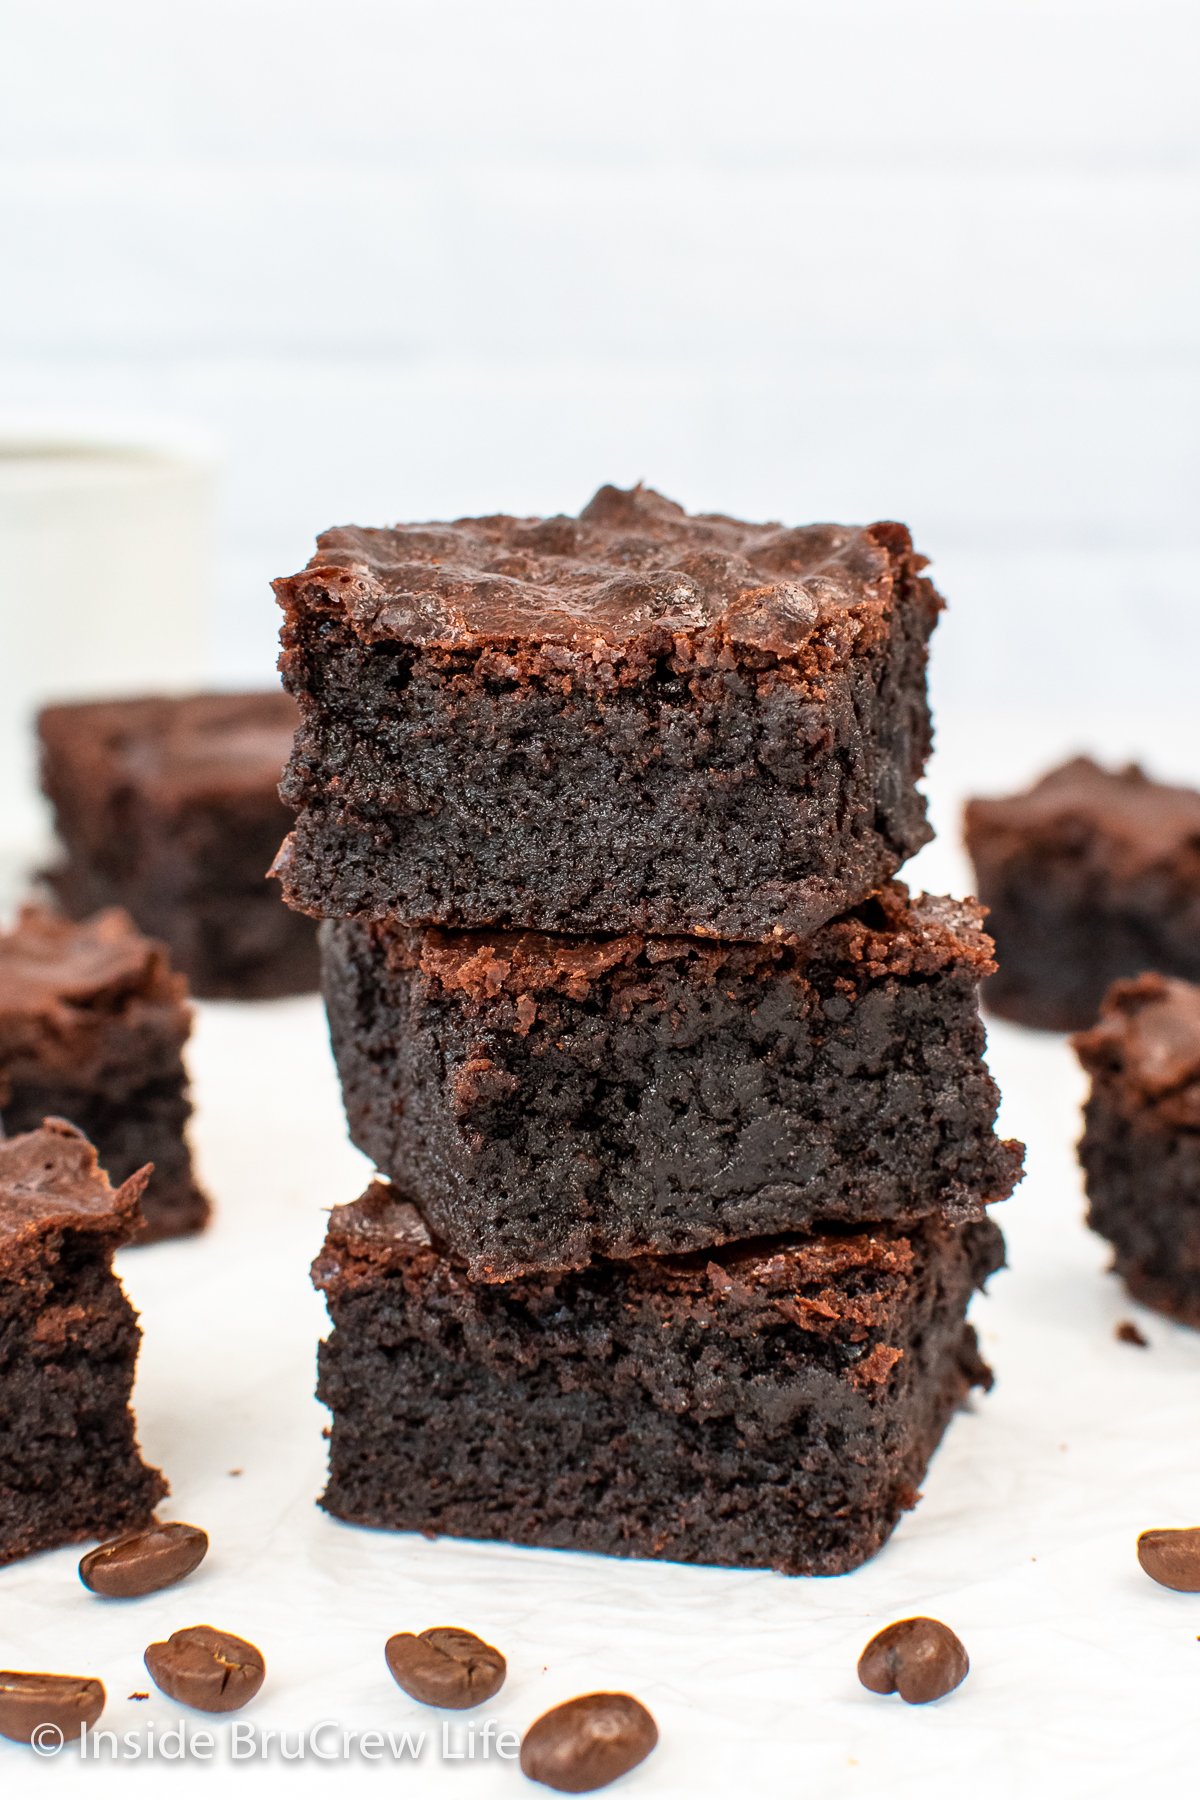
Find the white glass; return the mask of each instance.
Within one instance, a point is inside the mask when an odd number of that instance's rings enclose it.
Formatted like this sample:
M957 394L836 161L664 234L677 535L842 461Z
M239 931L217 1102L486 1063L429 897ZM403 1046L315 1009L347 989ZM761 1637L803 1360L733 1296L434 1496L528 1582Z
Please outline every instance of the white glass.
M183 690L204 684L213 664L212 627L214 579L214 460L207 446L147 434L34 428L0 421L0 853L14 854L40 827L33 720L40 705L53 700Z

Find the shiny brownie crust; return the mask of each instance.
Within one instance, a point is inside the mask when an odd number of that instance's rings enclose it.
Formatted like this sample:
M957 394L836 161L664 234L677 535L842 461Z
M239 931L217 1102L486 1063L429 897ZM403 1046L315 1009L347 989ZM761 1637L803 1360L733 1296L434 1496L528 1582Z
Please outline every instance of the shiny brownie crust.
M633 937L587 941L501 933L450 933L344 921L323 926L324 983L331 1031L353 1141L419 1205L438 1238L482 1280L584 1264L590 1257L684 1251L766 1234L942 1215L963 1220L1009 1194L1021 1170L1021 1147L996 1138L997 1090L986 1068L977 983L993 966L977 908L942 899L915 901L896 883L801 947Z
M327 1510L357 1524L620 1555L816 1574L848 1572L876 1552L910 1505L948 1422L969 1391L990 1381L964 1317L972 1293L1002 1261L1003 1243L993 1224L929 1222L907 1235L885 1230L746 1245L704 1256L613 1264L499 1285L477 1284L433 1245L416 1211L378 1183L354 1206L336 1209L313 1277L326 1296L334 1328L320 1355L320 1396L333 1413Z
M559 933L693 933L746 941L803 937L886 880L930 837L918 784L931 743L925 674L928 640L941 605L903 526L754 526L714 515L691 516L650 490L602 489L578 519L491 518L381 530L328 531L306 570L275 585L284 612L282 672L303 716L282 792L298 819L278 866L289 903L316 916L385 918L460 928L500 926Z

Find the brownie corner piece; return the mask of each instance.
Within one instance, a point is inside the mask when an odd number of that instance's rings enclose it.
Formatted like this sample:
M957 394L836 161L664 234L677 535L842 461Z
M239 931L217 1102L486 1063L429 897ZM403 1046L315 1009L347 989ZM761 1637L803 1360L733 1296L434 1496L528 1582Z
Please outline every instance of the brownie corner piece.
M1003 1261L1003 1239L990 1221L776 1240L692 1257L648 1259L497 1284L476 1283L435 1245L415 1208L378 1182L359 1202L335 1210L313 1277L326 1297L334 1329L321 1350L319 1396L333 1413L326 1510L348 1521L371 1526L627 1556L832 1576L857 1567L879 1549L917 1493L932 1452L968 1391L991 1381L965 1317L971 1295Z
M135 1315L112 1268L112 1255L137 1229L144 1176L135 1176L114 1189L98 1165L94 1149L80 1133L63 1121L49 1120L36 1131L0 1141L0 1327L5 1345L0 1370L0 1563L35 1552L147 1524L168 1488L160 1472L145 1463L139 1453L130 1401L140 1335Z
M191 1108L183 1050L192 1025L185 980L171 965L163 946L145 937L121 909L112 908L77 923L37 906L26 906L8 930L0 930L0 1117L9 1133L32 1131L50 1116L69 1119L94 1143L108 1176L118 1187L149 1163L154 1169L144 1193L138 1242L195 1233L208 1221L209 1203L195 1180L187 1134Z
M282 670L303 716L282 792L298 817L278 865L288 901L318 917L391 917L454 928L502 926L568 934L699 933L732 940L802 938L888 879L930 835L919 785L932 738L925 681L928 641L942 604L903 525L781 527L692 514L649 490L604 488L577 518L493 518L323 533L308 568L275 584L284 616Z
M1089 1201L1088 1223L1113 1246L1115 1268L1136 1300L1200 1329L1200 986L1153 974L1115 984L1106 998L1098 1024L1075 1037L1076 1050L1091 1081L1080 1151Z
M977 907L909 893L897 882L799 946L630 937L583 940L495 931L457 932L348 920L323 926L324 992L352 1138L382 1172L401 1183L446 1248L480 1278L502 1279L537 1268L579 1267L591 1258L682 1252L780 1232L909 1221L931 1213L965 1219L1009 1195L1022 1171L1022 1148L996 1136L998 1092L985 1063L977 984L994 966Z
M965 817L966 839L996 945L998 972L985 986L984 997L990 1011L1021 1024L1060 1032L1091 1026L1112 983L1152 969L1185 980L1200 981L1200 792L1156 782L1137 766L1108 770L1087 757L1077 757L1050 771L1025 792L969 802Z
M142 928L168 945L198 998L266 999L310 991L318 984L314 927L282 903L277 884L267 878L290 820L277 791L296 725L296 706L282 690L259 692L162 695L48 706L39 716L43 787L52 805L63 855L47 878L64 910L78 919L111 904L126 908Z

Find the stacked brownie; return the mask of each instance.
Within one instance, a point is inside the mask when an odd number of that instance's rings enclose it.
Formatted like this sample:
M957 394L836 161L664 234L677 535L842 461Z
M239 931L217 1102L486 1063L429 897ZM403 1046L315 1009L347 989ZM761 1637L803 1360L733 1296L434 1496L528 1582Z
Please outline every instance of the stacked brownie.
M277 866L290 904L323 919L324 989L352 1135L382 1173L359 1202L336 1210L316 1272L335 1325L321 1358L321 1395L334 1411L328 1509L360 1523L626 1554L835 1574L879 1548L907 1505L954 1409L987 1376L965 1317L971 1295L1002 1260L1002 1240L984 1211L1016 1183L1021 1149L999 1141L976 996L992 956L976 907L910 896L893 876L929 835L918 784L931 741L924 667L940 603L902 526L782 528L688 514L651 491L606 489L578 517L328 532L306 571L276 585L285 613L283 671L302 718L283 790L298 819Z
M23 909L10 929L0 929L0 1123L7 1134L35 1132L47 1117L68 1118L94 1144L110 1180L121 1187L151 1164L153 1171L143 1197L137 1238L141 1243L200 1231L208 1219L209 1203L195 1180L187 1132L192 1109L183 1052L193 1024L184 978L171 967L163 946L143 936L125 913L114 907L78 924L31 905Z

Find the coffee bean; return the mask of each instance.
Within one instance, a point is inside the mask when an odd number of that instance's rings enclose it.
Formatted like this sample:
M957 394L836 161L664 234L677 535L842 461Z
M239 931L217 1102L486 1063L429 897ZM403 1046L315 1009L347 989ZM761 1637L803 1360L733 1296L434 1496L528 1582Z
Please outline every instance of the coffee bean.
M969 1670L969 1661L965 1648L954 1632L936 1619L917 1617L892 1624L870 1641L859 1660L858 1673L862 1685L874 1693L888 1695L897 1692L906 1703L920 1706L940 1699L961 1685Z
M1146 1531L1139 1537L1137 1549L1139 1563L1147 1575L1160 1585L1178 1592L1200 1593L1200 1527L1176 1530L1164 1529Z
M103 1713L106 1697L102 1683L96 1679L63 1675L0 1671L0 1735L19 1743L36 1743L45 1753L52 1753L64 1743L78 1739L84 1727L94 1726Z
M180 1522L171 1522L124 1534L85 1554L78 1567L83 1584L98 1595L114 1598L138 1597L172 1586L196 1570L208 1551L208 1536L202 1529Z
M457 1628L430 1628L417 1635L406 1633L394 1634L385 1645L385 1660L394 1679L406 1693L426 1705L465 1710L479 1705L496 1695L506 1678L506 1660L500 1652L469 1631Z
M257 1694L265 1677L265 1662L259 1649L244 1640L204 1624L175 1632L167 1641L150 1644L145 1653L145 1664L156 1685L173 1700L206 1712L221 1713L239 1710Z
M528 1730L521 1745L520 1766L527 1777L564 1793L584 1793L607 1786L641 1763L655 1747L659 1737L654 1719L641 1703L627 1694L597 1693L575 1698L542 1715Z

